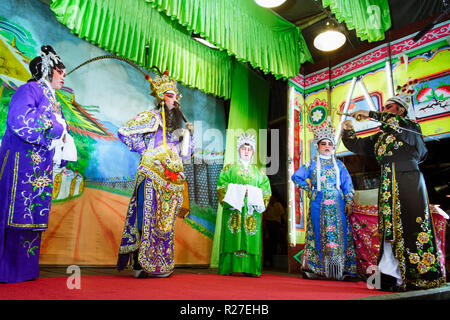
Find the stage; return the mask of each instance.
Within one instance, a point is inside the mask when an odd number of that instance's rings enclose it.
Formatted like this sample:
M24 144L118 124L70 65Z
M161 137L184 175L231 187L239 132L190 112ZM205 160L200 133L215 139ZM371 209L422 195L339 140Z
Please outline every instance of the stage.
M206 268L177 267L173 275L167 278L158 278L138 279L132 278L130 269L119 272L114 267L80 267L79 272L80 276L77 280L73 271L67 271L67 267L41 266L40 271L40 277L36 280L12 284L0 284L0 300L115 300L194 301L284 301L317 300L327 301L336 300L445 300L450 299L450 285L447 283L440 288L399 293L392 293L369 289L364 281L356 282L313 280L303 279L300 275L272 270L264 270L260 278L255 278L239 276L225 276L217 275L216 269Z

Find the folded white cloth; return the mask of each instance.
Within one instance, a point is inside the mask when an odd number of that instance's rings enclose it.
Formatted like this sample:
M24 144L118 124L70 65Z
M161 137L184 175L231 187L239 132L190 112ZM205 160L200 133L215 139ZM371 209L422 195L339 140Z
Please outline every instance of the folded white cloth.
M224 202L228 203L232 207L237 210L241 212L244 205L244 199L247 194L247 200L248 214L253 214L254 210L261 213L265 210L265 206L261 189L251 185L233 184L229 184L224 198Z
M382 257L378 266L379 270L381 273L389 275L397 279L397 285L401 285L402 283L402 279L400 271L399 266L398 260L395 257L392 250L391 244L387 242L384 242L383 247L383 253Z
M62 160L73 161L77 161L77 152L73 137L68 133L66 123L59 114L55 114L56 120L63 125L64 131L60 138L52 140L51 145L49 149L54 151L53 162L59 165ZM65 138L65 142L63 141Z
M266 209L265 207L262 190L261 189L251 185L247 185L247 194L248 196L247 201L247 205L249 209L249 214L253 214L253 209L260 213L261 213Z
M241 211L243 206L244 206L244 201L246 189L245 185L238 184L234 184L230 183L227 187L227 191L224 198L224 202L228 203L230 206L239 211Z

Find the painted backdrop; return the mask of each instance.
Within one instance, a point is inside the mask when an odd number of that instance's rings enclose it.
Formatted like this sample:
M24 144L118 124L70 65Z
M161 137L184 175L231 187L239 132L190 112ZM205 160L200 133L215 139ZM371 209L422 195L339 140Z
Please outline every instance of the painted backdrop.
M93 62L83 67L66 77L65 87L57 91L57 97L60 102L78 151L78 162L71 162L59 172L54 172L54 185L53 200L48 230L43 234L40 263L45 264L115 265L126 212L139 159L137 155L130 152L117 138L118 128L141 111L154 108L155 100L150 94L148 83L139 72L124 62L110 59ZM188 183L189 213L176 221L175 263L179 265L209 265L217 208L216 181L222 167L225 135L225 120L224 101L191 88L180 85L182 95L181 106L188 120L194 123L196 147L193 160L185 165ZM44 44L51 44L63 60L68 72L86 60L109 53L73 35L55 19L48 6L39 1L9 0L0 3L0 140L4 133L9 102L16 89L30 78L28 67L29 61L37 55Z

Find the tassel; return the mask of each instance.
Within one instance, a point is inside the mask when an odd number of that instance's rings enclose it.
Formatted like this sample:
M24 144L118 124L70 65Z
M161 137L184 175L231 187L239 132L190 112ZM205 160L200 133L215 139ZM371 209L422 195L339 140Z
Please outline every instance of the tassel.
M316 168L317 175L316 173L317 179L317 192L320 192L321 190L321 180L320 182L321 174L321 164L319 155L317 155Z
M181 153L182 157L184 157L188 156L189 152L190 138L190 134L189 130L185 129L183 131L183 138L182 142Z
M343 271L344 259L340 256L333 256L329 257L325 257L325 273L326 277L332 279L341 280L343 277Z
M165 112L165 105L166 104L162 103L162 113L163 131L163 146L165 151L167 152L166 134L166 129Z
M340 189L340 171L338 166L334 155L332 156L332 160L336 175L336 187L339 191Z

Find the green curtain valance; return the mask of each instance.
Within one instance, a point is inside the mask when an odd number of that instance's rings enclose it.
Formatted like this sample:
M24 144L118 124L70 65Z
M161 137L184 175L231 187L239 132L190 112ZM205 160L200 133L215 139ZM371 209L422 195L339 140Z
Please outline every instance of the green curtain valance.
M191 39L190 33L182 26L157 10L143 0L52 0L50 7L58 21L65 25L75 34L102 48L119 56L127 58L146 68L156 65L161 71L168 69L171 77L188 86L197 88L207 93L227 99L231 97L231 76L232 62L230 56L224 51L210 49ZM149 46L149 54L148 65L145 65L145 45Z
M152 4L157 9L178 22L189 30L201 36L221 49L236 57L238 61L247 62L266 73L271 73L277 78L287 79L297 75L302 64L307 61L314 62L299 28L291 23L281 18L269 10L259 6L252 0L142 0Z
M391 26L391 21L388 0L322 0L323 7L330 7L331 12L335 15L336 19L340 22L344 21L348 29L351 30L355 29L357 35L361 40L371 42L379 41L385 39L385 33Z

